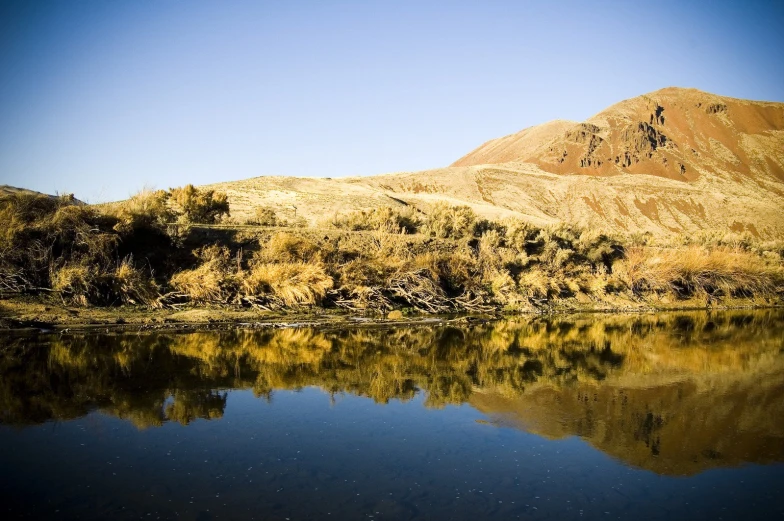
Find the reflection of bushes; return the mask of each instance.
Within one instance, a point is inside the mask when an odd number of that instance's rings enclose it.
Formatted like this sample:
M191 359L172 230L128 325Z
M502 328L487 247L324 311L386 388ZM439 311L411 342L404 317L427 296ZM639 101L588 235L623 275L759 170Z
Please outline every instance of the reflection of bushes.
M77 417L96 407L134 422L139 427L158 425L167 420L183 422L221 417L227 396L214 390L234 387L251 388L260 396L268 396L275 390L318 386L331 393L349 392L384 403L392 399L409 400L421 389L426 395L426 405L433 407L466 402L475 390L490 390L510 397L519 396L532 386L566 387L576 382L596 382L612 378L630 383L643 376L648 381L681 379L688 374L703 374L714 378L781 369L780 340L784 326L781 317L771 313L723 315L689 314L663 316L612 317L605 320L569 318L510 321L467 327L406 328L395 330L348 330L331 332L301 329L163 334L46 337L47 345L28 350L29 338L22 342L6 339L0 358L0 422L23 423ZM710 334L711 344L706 348L705 335Z

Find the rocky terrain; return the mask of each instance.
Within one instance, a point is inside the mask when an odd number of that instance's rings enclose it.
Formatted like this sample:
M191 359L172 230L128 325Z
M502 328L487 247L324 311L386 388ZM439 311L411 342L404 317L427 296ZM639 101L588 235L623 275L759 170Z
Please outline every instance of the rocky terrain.
M659 235L708 229L744 232L763 238L784 238L784 104L727 98L692 89L668 88L620 102L581 123L558 120L489 141L446 168L354 178L317 178L261 177L209 186L227 192L235 218L243 219L261 205L270 206L285 216L302 216L313 223L350 210L411 205L424 211L436 201L469 205L480 215L491 218L517 215L539 225L561 222L576 223L607 231L648 232Z

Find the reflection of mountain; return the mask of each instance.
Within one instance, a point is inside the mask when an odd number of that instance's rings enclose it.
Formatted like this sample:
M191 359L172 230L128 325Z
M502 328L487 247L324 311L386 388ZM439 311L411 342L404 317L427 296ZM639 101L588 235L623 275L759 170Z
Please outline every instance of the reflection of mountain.
M228 388L252 388L258 395L268 397L276 390L316 385L330 392L347 392L383 401L412 398L421 388L430 407L467 402L503 424L516 426L549 437L580 435L596 447L627 462L661 473L686 474L717 466L784 461L784 427L776 420L784 416L784 313L767 311L750 313L680 314L622 317L566 317L499 322L485 325L419 327L391 330L316 331L307 329L176 334L67 336L6 340L0 351L0 423L21 425L78 417L94 409L126 419L141 427L222 417Z
M544 386L511 398L492 393L475 393L468 402L501 424L514 426L550 438L559 438L573 435L581 436L596 448L627 463L662 474L689 475L713 467L735 466L746 462L765 463L784 460L784 372L779 365L778 370L760 375L743 375L740 379L731 376L705 381L696 381L690 378L661 385L654 380L649 387L626 387L613 384L580 383L569 389L560 389Z

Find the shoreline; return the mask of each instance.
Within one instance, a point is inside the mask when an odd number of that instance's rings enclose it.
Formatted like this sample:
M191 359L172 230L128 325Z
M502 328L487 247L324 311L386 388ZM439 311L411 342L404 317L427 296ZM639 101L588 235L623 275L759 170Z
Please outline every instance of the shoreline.
M558 305L533 309L519 310L500 309L484 313L461 312L449 314L414 314L393 318L380 314L365 314L322 308L305 311L289 311L273 312L242 308L226 307L194 306L181 309L154 309L126 306L110 308L98 307L76 307L35 299L0 300L0 334L144 332L162 331L171 332L221 331L236 329L272 329L309 327L324 330L346 327L355 328L377 328L418 326L495 321L513 317L539 317L588 314L597 315L641 314L683 312L776 309L784 308L779 302L739 300L730 303L705 305L694 300L656 305L648 302L625 306L580 306Z

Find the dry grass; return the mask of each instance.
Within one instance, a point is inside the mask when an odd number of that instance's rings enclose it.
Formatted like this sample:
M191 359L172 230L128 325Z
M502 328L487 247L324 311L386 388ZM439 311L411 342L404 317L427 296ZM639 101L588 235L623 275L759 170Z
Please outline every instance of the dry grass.
M122 233L127 233L133 230L143 228L162 228L168 223L173 222L176 218L176 213L167 205L170 194L162 190L156 190L146 187L121 203L106 205L102 209L105 214L113 216L120 221L114 226L116 230Z
M158 297L160 296L159 289L153 278L144 274L143 271L134 266L133 260L133 256L128 256L121 261L114 272L112 280L112 293L117 296L122 303L134 305L143 304L152 307L159 307Z
M249 297L272 295L287 307L296 307L302 305L314 305L320 303L333 286L333 281L320 264L308 264L300 262L285 262L281 263L262 263L254 265L242 278L241 287L244 296Z
M322 248L311 239L288 232L279 232L270 236L268 240L260 242L260 250L255 257L260 262L317 262L321 260Z
M194 269L181 271L173 275L170 281L172 287L197 302L228 302L232 296L236 294L237 281L236 274L230 262L230 254L227 248L214 245L202 249L197 253L202 263Z
M628 249L624 262L619 265L626 281L633 290L638 293L648 290L657 291L671 291L679 296L687 296L699 293L711 295L736 295L749 296L757 294L770 294L781 290L784 282L784 273L781 266L770 262L760 256L741 249L723 246L712 249L696 246L690 246L682 248L656 248L636 247Z
M399 208L381 207L368 210L357 211L336 215L329 221L330 225L340 229L355 231L379 231L387 233L402 234L416 233L421 225L421 219L416 210L411 207Z

